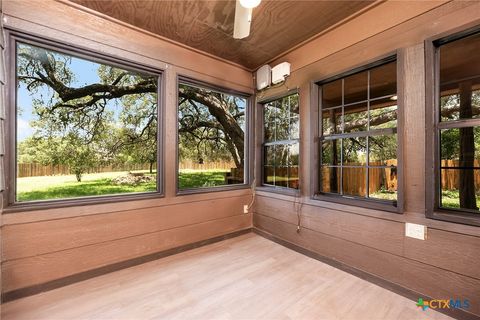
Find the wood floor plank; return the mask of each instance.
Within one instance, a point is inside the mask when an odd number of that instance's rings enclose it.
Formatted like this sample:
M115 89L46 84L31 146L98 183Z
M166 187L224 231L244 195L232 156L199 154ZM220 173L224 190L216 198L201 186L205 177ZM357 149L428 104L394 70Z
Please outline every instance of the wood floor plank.
M338 262L399 285L404 288L421 293L428 297L440 299L451 297L470 300L471 304L468 312L474 314L480 314L480 281L466 276L419 262L351 242L309 229L303 228L300 232L296 232L296 225L291 224L259 214L254 214L254 227L274 235L279 238Z
M415 306L415 302L316 260L300 254L254 234L245 235L88 280L58 289L4 304L2 310L2 319L165 319L316 319L451 319L433 310L422 311Z
M310 205L304 203L300 217L302 226L318 232L400 256L415 260L447 270L478 279L480 280L480 270L478 266L480 259L478 252L480 245L480 237L429 228L427 240L421 241L404 236L405 230L404 223L364 216L326 208L321 208ZM294 207L294 202L278 199L273 200L262 196L257 196L254 209L257 214L296 225L298 217ZM272 230L273 235L279 233Z

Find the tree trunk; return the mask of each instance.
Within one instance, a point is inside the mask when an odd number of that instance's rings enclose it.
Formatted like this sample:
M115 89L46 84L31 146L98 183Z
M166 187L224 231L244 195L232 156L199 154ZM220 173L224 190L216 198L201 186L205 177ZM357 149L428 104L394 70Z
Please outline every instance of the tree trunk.
M153 174L153 169L154 161L150 161L149 173L152 174Z
M243 130L236 120L228 111L228 106L225 101L219 99L213 95L209 94L204 89L188 88L190 89L182 88L179 91L179 95L183 98L190 99L199 103L207 107L210 113L218 122L221 126L223 130L222 130L234 146L236 150L229 149L233 159L237 165L238 168L244 168L244 139L245 135Z
M460 134L460 152L459 159L460 161L459 166L464 168L460 170L459 183L460 207L463 208L477 210L475 189L474 170L473 171L475 156L475 149L474 132L473 127L459 128ZM467 119L472 117L471 82L467 81L460 84L460 119Z

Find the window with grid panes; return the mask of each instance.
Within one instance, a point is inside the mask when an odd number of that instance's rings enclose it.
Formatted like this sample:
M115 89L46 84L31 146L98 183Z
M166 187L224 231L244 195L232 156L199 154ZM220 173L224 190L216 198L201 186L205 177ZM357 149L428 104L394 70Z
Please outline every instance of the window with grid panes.
M268 102L264 104L263 114L264 132L263 155L264 160L263 165L263 185L286 188L299 189L299 95L297 93Z
M478 54L480 47L480 32L475 33L441 40L435 43L436 48L438 76L436 84L438 88L438 103L436 113L436 119L437 149L439 157L436 162L437 170L437 198L436 208L446 210L460 218L470 216L477 219L480 208L480 118L480 58ZM468 218L464 222L469 223Z
M320 87L320 138L319 189L320 194L348 198L354 198L389 203L396 206L398 181L397 172L397 88L396 61L391 60L375 67L367 67L362 70L319 83Z

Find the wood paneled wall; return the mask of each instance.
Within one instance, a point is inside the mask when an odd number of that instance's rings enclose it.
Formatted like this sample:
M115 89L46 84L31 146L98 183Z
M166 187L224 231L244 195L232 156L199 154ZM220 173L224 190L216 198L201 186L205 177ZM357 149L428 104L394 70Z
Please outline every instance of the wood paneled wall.
M273 89L264 94L264 98L281 94L286 88L298 87L300 92L301 142L301 204L292 196L257 190L254 211L254 227L281 239L353 268L360 270L417 293L421 297L470 299L471 306L465 316L480 316L480 228L428 219L425 218L425 191L431 186L425 176L425 147L428 142L425 137L425 113L431 111L432 106L427 106L425 96L425 40L429 38L480 23L480 3L458 1L444 2L387 2L283 56L272 64L289 60L293 71L284 87ZM399 96L404 130L398 132L403 143L403 172L404 214L398 214L315 200L310 197L315 186L311 170L316 164L314 126L317 115L315 88L310 81L323 79L379 59L396 52L399 65ZM428 226L428 235L425 241L405 237L405 222L419 223ZM257 161L260 143L257 139ZM302 228L297 232L298 219Z
M248 93L253 93L251 73L232 63L175 44L148 33L75 8L62 2L25 0L21 1L3 1L4 22L6 27L45 37L164 70L165 104L163 124L165 157L164 162L165 198L152 199L3 214L2 239L2 293L8 293L32 287L118 263L245 229L252 227L252 214L243 214L243 205L250 203L252 195L250 189L190 195L176 196L176 111L177 75L182 75Z
M299 87L301 106L301 180L302 206L298 205L293 197L257 190L254 218L254 226L290 242L424 295L439 298L468 298L472 301L470 312L480 315L480 232L478 228L424 219L426 185L424 177L425 123L425 58L423 41L427 38L478 20L480 16L480 2L392 2L388 1L283 56L277 62L286 60L292 63L293 72L287 83L288 88ZM33 211L3 215L2 235L2 293L10 292L130 259L250 227L252 216L241 213L243 205L251 200L250 189L175 197L175 152L165 152L165 198ZM404 215L311 200L310 168L315 163L311 120L315 118L315 102L310 84L312 80L327 77L377 59L396 51L404 71L400 76L405 94L401 95L405 128L403 132L404 148ZM165 70L165 150L175 150L176 98L176 75L181 74L237 90L252 92L252 74L238 66L166 41L153 35L55 1L2 1L6 26L135 61ZM428 240L422 241L403 237L406 221L428 225ZM266 95L277 95L286 87L268 91ZM300 215L301 231L296 233L298 214Z
M5 186L5 178L3 174L5 149L4 133L5 107L5 81L6 77L5 70L5 57L4 53L5 45L5 41L3 29L3 19L1 19L3 12L1 6L1 0L0 3L0 67L1 65L0 72L1 72L0 77L1 81L0 82L0 192L4 192ZM3 202L2 204L3 198L0 193L0 243L1 245L2 234L2 229L3 219L2 214ZM3 285L2 278L2 272L0 267L0 289ZM0 258L3 254L3 249L0 244ZM1 311L1 305L2 299L0 295L0 313Z

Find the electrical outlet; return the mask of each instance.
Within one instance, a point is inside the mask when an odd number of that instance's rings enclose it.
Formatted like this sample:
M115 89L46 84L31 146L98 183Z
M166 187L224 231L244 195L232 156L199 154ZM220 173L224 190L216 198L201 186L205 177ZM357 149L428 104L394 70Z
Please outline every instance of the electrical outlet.
M246 214L250 213L249 212L249 206L248 205L244 205L243 208L243 212Z
M423 225L416 224L410 223L406 223L405 228L405 236L421 240L425 240L426 238L427 227Z

